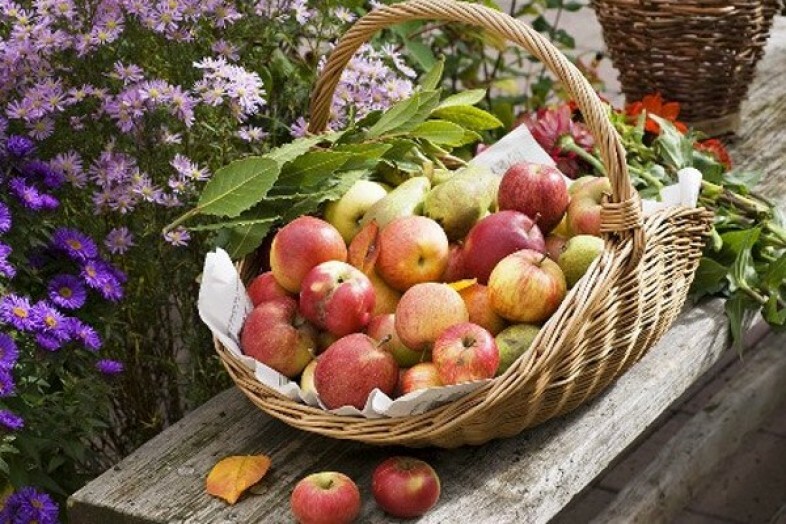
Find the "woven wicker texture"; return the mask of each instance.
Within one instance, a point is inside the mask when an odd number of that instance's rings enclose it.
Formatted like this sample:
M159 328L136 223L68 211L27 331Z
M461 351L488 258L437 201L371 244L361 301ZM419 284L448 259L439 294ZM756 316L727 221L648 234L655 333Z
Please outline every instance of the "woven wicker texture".
M735 131L739 124L739 111L755 72L756 64L763 54L773 17L778 8L779 0L592 0L592 5L602 26L604 38L614 65L618 69L623 91L628 101L640 100L645 95L660 92L665 99L679 102L681 106L680 119L714 136Z
M355 51L376 32L392 24L415 19L454 21L479 26L525 48L546 64L560 78L576 100L599 145L614 188L601 213L606 249L579 284L573 289L533 342L532 350L517 360L504 374L469 395L425 413L401 418L368 419L336 415L289 400L258 382L249 370L216 341L216 348L234 381L252 402L267 413L299 428L333 437L379 444L454 447L517 434L522 430L569 411L601 392L611 381L631 366L662 336L680 310L699 261L712 216L703 209L674 208L642 220L638 196L629 183L623 148L593 89L569 61L545 39L519 21L497 11L475 4L429 0L416 0L379 9L359 20L340 41L326 64L312 99L311 131L317 132L325 128L331 96L342 70ZM240 268L245 282L257 274L263 261L256 255L246 258Z

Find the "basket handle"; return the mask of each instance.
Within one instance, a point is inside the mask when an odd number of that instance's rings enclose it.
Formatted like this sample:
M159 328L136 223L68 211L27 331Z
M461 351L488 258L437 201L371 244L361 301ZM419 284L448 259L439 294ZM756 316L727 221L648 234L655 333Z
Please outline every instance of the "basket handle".
M518 44L547 66L561 81L582 112L587 125L599 146L601 157L611 183L612 193L603 204L601 212L601 233L616 233L621 237L633 236L634 246L631 263L637 263L643 251L644 241L642 226L641 204L636 191L631 185L626 164L626 153L619 136L609 120L606 110L594 90L577 68L547 39L522 22L502 12L475 3L439 0L411 0L374 10L357 21L342 37L331 54L320 75L311 98L309 131L313 133L323 132L326 128L334 92L344 69L356 51L378 31L400 22L425 19L458 22L481 27L493 34Z

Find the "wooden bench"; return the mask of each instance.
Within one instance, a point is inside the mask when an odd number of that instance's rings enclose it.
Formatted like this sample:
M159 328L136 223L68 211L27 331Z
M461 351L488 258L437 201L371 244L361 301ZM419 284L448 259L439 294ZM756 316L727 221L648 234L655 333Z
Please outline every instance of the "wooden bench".
M329 439L295 430L261 413L234 388L224 392L187 416L72 496L67 507L72 523L193 522L291 522L288 499L295 482L311 472L336 469L348 474L359 484L364 502L360 522L386 522L390 521L374 504L369 490L372 468L385 457L401 452L427 459L441 476L444 491L437 507L419 522L545 522L552 518L624 452L714 364L729 353L728 334L721 301L715 300L687 307L669 333L644 358L597 399L570 414L509 439L449 451L434 449L414 450L379 448ZM624 491L603 517L626 523L636 516L670 518L657 507L658 485L652 482L668 470L672 500L682 500L725 452L783 398L783 390L772 385L784 380L786 355L771 350L786 345L784 336L768 335L764 340L760 365L767 375L757 381L755 370L743 379L745 397L727 394L721 422L708 415L686 428L685 433ZM761 191L783 203L786 177L786 103L786 48L779 38L770 45L744 110L741 137L732 149L739 166L766 171ZM226 455L266 453L272 457L273 469L255 490L232 508L205 493L205 477L213 465ZM711 445L714 455L690 453L696 445ZM778 20L776 30L786 35L786 27ZM675 465L673 452L687 458ZM747 400L758 397L755 409ZM701 430L717 422L716 430ZM754 338L765 336L761 329Z

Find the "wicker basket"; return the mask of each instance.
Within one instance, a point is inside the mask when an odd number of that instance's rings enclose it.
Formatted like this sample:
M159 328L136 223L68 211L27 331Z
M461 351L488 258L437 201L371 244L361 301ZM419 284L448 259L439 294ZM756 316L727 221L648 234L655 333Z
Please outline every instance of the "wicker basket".
M596 94L577 69L543 37L516 19L478 4L438 0L415 0L375 10L357 22L340 41L324 68L312 98L310 130L315 133L325 129L332 95L344 67L359 47L381 29L402 21L426 19L458 22L480 26L527 49L553 71L573 95L595 137L614 190L604 203L601 216L605 250L578 285L571 289L563 303L534 340L532 350L517 360L504 374L466 396L422 414L398 418L369 419L336 415L293 401L259 383L248 369L217 341L216 349L237 386L263 411L295 427L333 437L383 445L455 447L466 444L479 444L494 438L512 436L527 428L572 410L601 392L610 382L630 367L663 335L681 309L700 257L712 216L704 209L673 208L642 220L640 201L628 178L624 150ZM240 270L246 282L256 274L262 264L259 253L244 260Z
M658 92L666 99L681 103L680 119L712 136L735 132L739 125L739 111L754 75L757 62L762 56L774 14L778 11L779 0L592 0L592 5L602 26L604 38L614 65L618 69L623 91L628 101L640 100L643 96Z

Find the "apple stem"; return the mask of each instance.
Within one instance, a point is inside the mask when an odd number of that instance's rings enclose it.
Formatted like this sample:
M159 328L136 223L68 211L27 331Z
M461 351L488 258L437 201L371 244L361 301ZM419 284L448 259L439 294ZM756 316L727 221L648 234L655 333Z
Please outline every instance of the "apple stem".
M543 254L542 259L541 257L537 264L539 268L547 258L549 258L548 254Z
M388 343L392 338L392 334L388 334L380 340L376 347L379 348Z

